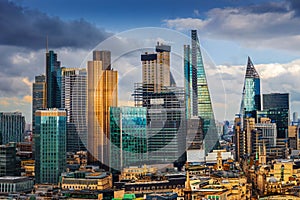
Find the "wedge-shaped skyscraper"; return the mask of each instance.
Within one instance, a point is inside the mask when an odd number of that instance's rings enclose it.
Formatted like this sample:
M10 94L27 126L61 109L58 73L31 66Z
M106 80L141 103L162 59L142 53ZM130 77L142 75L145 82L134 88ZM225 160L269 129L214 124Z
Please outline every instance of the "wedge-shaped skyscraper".
M197 34L197 30L191 30L191 45L184 45L184 66L185 82L186 104L187 118L194 116L200 117L203 121L204 143L205 152L209 152L217 144L218 140L217 132L215 122L209 90L202 56L201 52L200 43Z

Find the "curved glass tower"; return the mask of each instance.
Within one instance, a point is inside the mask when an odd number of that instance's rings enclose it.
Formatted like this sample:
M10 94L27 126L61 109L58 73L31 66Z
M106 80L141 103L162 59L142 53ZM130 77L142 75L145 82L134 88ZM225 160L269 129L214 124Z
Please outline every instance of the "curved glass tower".
M241 114L245 117L252 117L256 118L256 111L261 110L261 105L260 84L260 78L249 56L248 58L244 84L241 108Z

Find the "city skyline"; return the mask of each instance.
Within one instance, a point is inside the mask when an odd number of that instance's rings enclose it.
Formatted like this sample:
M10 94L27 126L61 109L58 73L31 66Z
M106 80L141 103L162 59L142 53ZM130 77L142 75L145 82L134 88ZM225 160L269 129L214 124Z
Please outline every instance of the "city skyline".
M68 12L62 12L69 2L57 3L30 1L1 1L1 7L3 15L0 19L3 30L0 39L0 47L3 57L0 63L1 68L0 75L2 81L0 91L0 111L21 111L26 117L26 122L31 123L31 90L35 75L45 74L45 58L46 36L48 35L50 49L54 49L63 66L78 67L91 49L108 36L114 35L132 28L140 28L148 26L178 30L188 38L188 30L195 28L199 30L200 43L202 47L211 58L219 71L217 75L213 70L207 69L207 77L213 82L221 74L224 84L227 103L223 101L224 94L213 99L213 104L217 120L232 119L239 109L243 84L243 74L246 68L247 56L250 56L261 78L261 94L276 92L290 93L291 113L300 110L299 93L297 86L298 82L297 77L300 67L297 33L298 6L294 1L276 1L272 3L268 1L251 1L247 2L222 0L224 1L201 2L191 1L187 2L179 10L179 6L172 5L170 11L165 11L159 7L155 16L148 17L140 11L142 5L135 1L129 2L126 8L139 10L136 15L141 15L140 19L132 20L133 15L126 12L115 16L107 15L109 10L119 10L121 6L114 2L104 2L101 8L108 10L100 14L95 10L96 0L84 5L81 9L90 8L90 13L86 12L77 15L79 9L79 1L74 1ZM16 26L17 19L22 19L23 25L20 33L26 33L27 29L32 33L23 37L17 35L13 38L9 35L9 31L17 31L21 28ZM82 30L77 33L78 37L71 33L76 26L83 28L86 32ZM40 28L43 21L48 22L44 31ZM268 24L272 17L280 20L275 22ZM166 40L173 48L175 41ZM154 46L157 41L149 41L149 46ZM249 23L254 20L259 21L263 30L257 23ZM209 87L215 88L218 93L217 86L209 83ZM135 62L141 67L138 55ZM84 37L88 33L93 33L91 37ZM149 13L151 9L147 8L144 13ZM36 26L32 26L30 22L36 22ZM155 3L150 3L149 8L153 7ZM163 6L167 4L166 0L162 2ZM180 52L183 57L183 45ZM232 19L231 24L225 19ZM55 11L53 7L61 7ZM252 36L248 33L252 28ZM129 8L132 3L135 8ZM62 32L57 32L60 27ZM276 40L285 42L275 42ZM135 76L140 76L139 72ZM132 90L132 85L128 85Z

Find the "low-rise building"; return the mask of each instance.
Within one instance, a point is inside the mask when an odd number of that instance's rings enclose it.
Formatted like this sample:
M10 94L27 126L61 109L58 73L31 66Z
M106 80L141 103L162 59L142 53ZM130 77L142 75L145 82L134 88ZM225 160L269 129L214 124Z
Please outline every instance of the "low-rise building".
M33 180L27 177L23 177L7 176L3 176L5 177L0 177L0 193L22 193L31 192L33 188L34 184Z
M105 172L84 172L78 171L76 172L66 173L62 175L60 185L61 183L61 188L64 190L104 190L112 188L112 176L109 174Z

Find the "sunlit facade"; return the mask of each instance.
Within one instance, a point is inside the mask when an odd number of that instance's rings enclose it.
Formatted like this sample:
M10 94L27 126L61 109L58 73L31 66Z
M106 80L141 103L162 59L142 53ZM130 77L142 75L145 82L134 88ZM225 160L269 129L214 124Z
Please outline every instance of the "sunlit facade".
M36 132L34 136L35 140L35 177L36 183L46 183L57 184L59 180L61 173L65 171L66 167L66 111L57 109L51 109L47 110L40 110L36 111L35 117L36 127Z
M147 113L147 109L143 107L110 107L110 140L111 144L110 151L110 157L114 159L110 159L110 166L116 170L120 170L126 167L143 165L148 158L147 153L147 134L146 129L147 123L146 119Z
M143 84L152 84L154 87L154 92L160 92L162 87L169 86L170 86L170 55L171 47L167 45L165 45L158 43L156 47L156 53L149 53L147 52L141 55L142 67L142 80Z
M111 106L116 107L118 100L118 72L113 70L103 70L102 61L100 60L94 60L92 61L88 61L88 127L88 153L89 151L88 162L91 163L95 163L107 165L109 164L109 107Z

